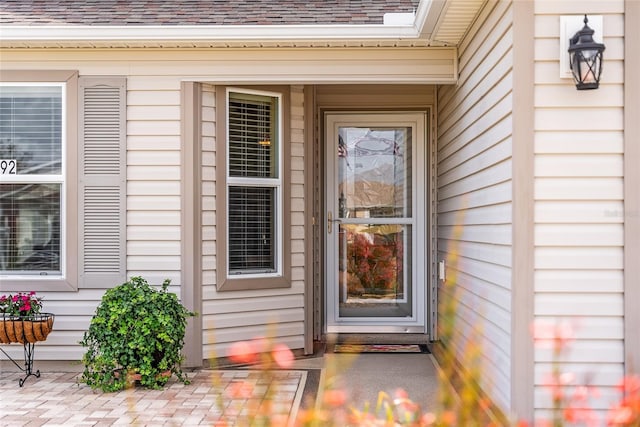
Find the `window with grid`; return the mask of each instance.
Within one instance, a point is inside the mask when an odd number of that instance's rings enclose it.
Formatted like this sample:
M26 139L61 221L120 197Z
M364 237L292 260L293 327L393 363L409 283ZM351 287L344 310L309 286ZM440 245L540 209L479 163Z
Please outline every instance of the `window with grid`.
M228 91L227 138L227 190L228 210L227 215L228 275L266 275L279 273L281 268L282 187L281 174L279 118L280 114L280 96L256 92L244 92Z
M65 83L5 83L0 86L0 274L9 276L48 275L63 276L64 232L63 210L65 193L64 135L65 129Z

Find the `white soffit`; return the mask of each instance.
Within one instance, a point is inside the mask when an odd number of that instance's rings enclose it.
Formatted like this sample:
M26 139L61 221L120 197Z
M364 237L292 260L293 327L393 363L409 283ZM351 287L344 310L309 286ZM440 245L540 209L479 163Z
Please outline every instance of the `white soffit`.
M430 38L433 44L449 46L457 46L461 41L476 18L487 0L452 0L446 2L442 12L441 17L436 24Z

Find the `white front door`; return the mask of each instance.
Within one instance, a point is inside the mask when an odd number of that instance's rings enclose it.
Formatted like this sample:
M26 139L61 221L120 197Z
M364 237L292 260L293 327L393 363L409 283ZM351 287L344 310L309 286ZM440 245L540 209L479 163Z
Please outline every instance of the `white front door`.
M426 113L420 112L388 113L373 112L369 113L327 113L325 117L326 157L327 176L326 183L325 217L326 243L326 333L346 332L404 332L421 333L425 331L426 295L426 265L427 219L425 198L426 190Z

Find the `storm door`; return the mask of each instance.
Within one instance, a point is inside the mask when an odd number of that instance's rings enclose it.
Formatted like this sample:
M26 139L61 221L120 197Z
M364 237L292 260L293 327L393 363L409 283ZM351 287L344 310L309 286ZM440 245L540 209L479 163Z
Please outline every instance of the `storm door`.
M417 112L401 113L329 113L325 116L326 160L326 197L325 201L326 271L326 331L330 333L341 332L406 332L419 333L425 331L425 246L427 241L425 204L426 158L425 114Z

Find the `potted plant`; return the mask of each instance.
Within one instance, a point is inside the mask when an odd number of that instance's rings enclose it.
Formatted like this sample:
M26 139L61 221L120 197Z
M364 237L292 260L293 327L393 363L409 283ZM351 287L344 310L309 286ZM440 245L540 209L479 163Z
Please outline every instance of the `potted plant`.
M146 280L140 277L133 277L129 281L107 291L104 295L80 344L88 348L82 359L84 369L81 380L93 388L99 388L105 391L116 391L125 388L132 378L136 379L140 385L152 388L160 388L166 384L173 372L185 384L189 382L180 367L185 331L188 318L195 315L182 305L175 294L168 291L170 280L165 280L161 288L150 286Z
M38 341L44 341L52 330L54 319L54 315L50 313L42 313L42 298L36 296L36 292L32 291L28 293L20 292L14 295L10 294L0 296L0 343L8 344L11 343L28 343L32 344Z

